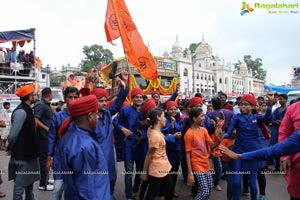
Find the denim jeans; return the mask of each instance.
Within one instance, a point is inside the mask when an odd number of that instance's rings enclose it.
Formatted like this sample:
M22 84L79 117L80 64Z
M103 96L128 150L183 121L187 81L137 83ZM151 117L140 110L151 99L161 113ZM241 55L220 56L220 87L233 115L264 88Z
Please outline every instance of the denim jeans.
M214 175L214 186L219 185L220 180L222 175L222 168L221 157L215 157L213 158L214 170L215 174Z
M33 183L25 187L16 185L15 183L14 185L13 196L13 200L23 200L23 193L25 188L25 200L34 200L33 187Z
M54 189L51 194L51 200L60 200L62 199L62 195L64 188L63 180L61 179L57 179L59 180L54 180Z
M142 165L141 161L133 160L126 160L124 161L125 173L125 191L126 197L127 199L132 198L132 193L136 193L139 191L140 181L140 173L142 170ZM134 183L133 187L132 185L132 180L133 174L135 174ZM136 166L134 172L134 161Z

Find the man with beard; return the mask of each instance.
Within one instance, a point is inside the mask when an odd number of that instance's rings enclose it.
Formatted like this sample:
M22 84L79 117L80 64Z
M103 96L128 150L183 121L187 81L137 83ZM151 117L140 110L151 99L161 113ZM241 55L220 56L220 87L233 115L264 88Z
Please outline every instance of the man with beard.
M38 189L44 191L50 191L54 189L53 185L49 184L48 183L49 178L48 173L46 167L47 154L48 146L48 136L49 128L51 121L51 119L54 113L53 112L50 105L52 98L52 93L51 88L46 87L42 90L41 95L42 93L42 99L35 105L34 109L34 113L35 119L37 126L37 134L40 153L39 157L40 169L41 176L40 183Z
M118 127L123 133L126 137L124 141L124 152L125 152L124 156L125 178L125 191L127 200L137 198L137 194L139 189L140 181L140 173L142 169L142 165L141 161L142 157L142 146L141 141L142 139L141 134L138 130L139 126L139 122L142 118L141 106L143 102L143 97L144 93L142 89L135 88L131 92L131 97L133 105L122 108L119 116L118 123ZM132 188L132 178L134 170L134 162L135 162L137 175L136 173L135 177L134 184Z
M109 107L107 107L107 103L108 97L106 90L102 88L96 88L90 93L97 97L98 103L98 123L95 132L99 143L102 148L104 156L108 165L108 170L110 181L110 190L111 198L114 199L114 186L117 178L116 169L116 161L115 157L113 141L112 116L119 112L122 106L122 105L126 98L129 90L126 86L128 79L128 75L125 71L115 77L116 83L120 88L120 90L117 97Z
M8 136L8 141L9 143L6 150L7 151L6 155L11 155L8 168L9 172L9 180L14 180L14 184L13 197L14 200L22 200L24 189L25 191L25 199L34 199L33 189L33 185L35 181L40 180L39 169L38 153L39 151L37 137L35 126L35 121L33 113L31 106L36 102L37 98L34 85L27 85L23 86L16 91L16 95L20 97L21 103L12 113L12 122L10 132Z

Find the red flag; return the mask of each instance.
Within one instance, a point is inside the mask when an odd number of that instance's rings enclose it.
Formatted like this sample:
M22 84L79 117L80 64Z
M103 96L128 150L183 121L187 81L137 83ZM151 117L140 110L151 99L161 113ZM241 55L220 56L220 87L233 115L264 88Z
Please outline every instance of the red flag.
M141 76L147 79L153 80L157 80L157 71L156 64L153 58L148 49L143 42L142 38L137 30L125 3L124 0L108 0L108 3L106 15L105 30L108 43L120 36L121 36L124 51L128 58L128 62L133 65L137 68Z

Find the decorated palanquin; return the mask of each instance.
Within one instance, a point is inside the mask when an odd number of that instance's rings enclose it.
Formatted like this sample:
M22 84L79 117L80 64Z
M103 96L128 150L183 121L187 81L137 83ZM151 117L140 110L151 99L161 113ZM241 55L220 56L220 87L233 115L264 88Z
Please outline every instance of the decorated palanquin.
M77 74L71 75L67 78L68 82L79 89L80 89L87 83L85 82L87 79L89 89L93 89L95 87L101 87L106 88L111 96L115 96L118 90L118 89L115 85L115 75L120 73L124 70L129 73L129 80L128 85L131 91L134 88L139 88L143 89L145 94L149 94L153 91L159 91L163 95L171 95L176 89L178 81L177 65L176 61L175 61L161 57L154 57L157 66L158 76L157 80L148 80L141 77L136 68L127 62L124 56L120 58L116 59L108 65L101 65L96 68L92 68L89 72L81 72Z

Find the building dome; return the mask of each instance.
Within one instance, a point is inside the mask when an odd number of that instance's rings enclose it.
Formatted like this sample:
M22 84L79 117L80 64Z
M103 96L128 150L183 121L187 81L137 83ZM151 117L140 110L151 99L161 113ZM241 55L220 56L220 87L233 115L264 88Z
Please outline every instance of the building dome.
M197 57L204 57L202 56L206 55L206 57L211 57L212 55L212 50L211 46L207 43L205 42L204 37L203 35L202 37L202 41L198 47L197 47L195 52Z
M172 46L172 53L181 53L183 50L183 48L178 40L178 36L176 34L176 40Z
M243 61L240 66L240 71L248 71L248 69L247 65L245 61Z

